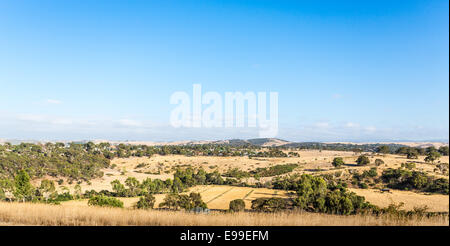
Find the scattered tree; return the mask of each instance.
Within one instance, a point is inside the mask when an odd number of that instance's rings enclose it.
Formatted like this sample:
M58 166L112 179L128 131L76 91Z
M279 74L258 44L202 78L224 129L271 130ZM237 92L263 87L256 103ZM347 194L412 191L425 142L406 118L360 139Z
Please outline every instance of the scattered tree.
M340 167L345 164L342 157L337 157L333 159L332 165L337 168Z

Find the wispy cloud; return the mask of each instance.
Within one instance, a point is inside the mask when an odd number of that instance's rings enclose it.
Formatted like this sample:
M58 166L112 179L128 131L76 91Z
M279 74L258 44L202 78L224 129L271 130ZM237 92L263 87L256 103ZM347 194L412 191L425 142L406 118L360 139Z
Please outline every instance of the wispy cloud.
M359 127L359 124L358 123L348 122L345 124L345 127L351 128L355 128Z
M21 114L16 117L19 121L35 123L51 124L58 125L67 125L72 124L72 120L70 119L59 117L50 116L37 114Z
M369 127L365 127L365 130L371 132L372 132L376 131L376 127L372 126L367 126Z
M328 122L318 122L314 125L318 128L328 128L330 126Z
M30 114L21 114L17 116L17 119L21 121L38 122L45 122L46 117L42 115Z
M143 126L142 122L136 120L128 119L122 119L118 121L121 126L132 127L139 127Z

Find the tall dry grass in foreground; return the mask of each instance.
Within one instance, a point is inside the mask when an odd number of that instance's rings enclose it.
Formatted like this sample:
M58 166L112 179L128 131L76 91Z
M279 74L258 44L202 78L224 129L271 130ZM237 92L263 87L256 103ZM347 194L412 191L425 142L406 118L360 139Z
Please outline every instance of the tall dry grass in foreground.
M269 213L223 213L217 212L209 214L196 214L177 211L162 211L152 210L148 211L114 208L88 207L66 207L55 205L23 203L12 203L0 202L0 225L36 225L69 226L73 225L80 226L92 225L107 226L121 225L176 226L374 226L391 226L395 225L406 226L449 226L449 221L448 216L443 216L431 218L416 218L407 220L391 218L387 216L356 215L352 216L345 216L309 213L289 213L285 212L268 214Z

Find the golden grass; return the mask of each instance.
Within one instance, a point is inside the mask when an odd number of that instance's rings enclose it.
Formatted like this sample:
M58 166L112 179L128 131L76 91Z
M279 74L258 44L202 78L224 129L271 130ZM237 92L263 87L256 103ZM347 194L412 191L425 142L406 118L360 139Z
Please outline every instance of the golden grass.
M429 212L449 212L449 195L435 194L427 194L409 191L393 190L390 192L386 192L382 193L380 190L372 189L358 189L351 188L348 189L356 193L357 195L364 196L366 200L373 204L383 208L388 206L393 203L398 204L403 201L404 205L401 209L412 210L417 207L427 206Z
M214 212L210 214L196 214L179 211L166 211L150 210L150 211L114 208L65 206L42 204L0 202L0 225L37 225L60 226L85 226L89 225L100 226L116 226L120 225L155 226L449 226L449 221L448 216L443 216L431 218L397 219L386 216L359 215L345 216L321 214L293 212L285 212L268 214L266 213L228 213Z
M335 169L331 163L335 157L343 157L346 163L350 164L354 164L358 156L353 152L344 151L312 150L295 151L300 154L300 157L279 158L258 158L238 157L196 156L170 155L155 155L149 158L145 157L115 158L110 162L117 167L113 169L110 168L101 170L106 174L102 178L98 178L90 180L91 184L81 183L82 192L93 189L97 191L103 190L111 190L110 182L117 179L123 183L127 177L134 177L140 181L149 178L154 179L158 178L164 180L168 178L173 178L173 170L179 167L183 168L189 166L196 168L202 168L209 172L216 170L222 173L231 168L237 168L247 171L281 164L292 163L296 163L301 166L291 173L303 174L301 173L317 174L316 170L320 167L320 174L331 173L338 171L343 171L343 175L351 175L347 172L351 169L359 172L370 169L374 165L364 166L344 166L340 169ZM385 168L398 168L403 163L414 161L416 162L417 170L423 171L432 176L448 178L449 177L433 172L435 165L424 162L424 156L420 156L419 159L413 160L408 159L404 156L386 154L388 155L375 155L370 158L372 165L376 159L381 159L386 163L378 167L379 175ZM438 160L442 163L449 163L449 156L443 156ZM252 185L257 181L253 178L250 178L242 180ZM272 177L263 177L259 180L263 183L272 179ZM72 192L75 184L69 185L66 182L62 185L68 187ZM141 163L146 163L145 167L136 169L136 166ZM39 185L41 179L37 179L32 181L34 185ZM144 172L154 173L160 170L160 174L149 174ZM122 170L126 170L126 174L122 175ZM48 177L44 178L56 180L56 178Z
M203 202L204 200L210 209L215 209L228 210L230 201L237 199L243 199L250 191L254 191L244 199L247 209L251 209L251 201L258 198L267 197L280 197L284 198L289 197L288 191L263 188L238 187L234 186L216 185L201 185L190 188L188 192L184 192L187 194L190 192L197 192L201 194ZM87 199L83 199L81 200L74 200L62 202L62 206L70 206L87 207ZM138 197L123 198L119 197L120 200L123 201L125 208L132 208L139 199ZM155 200L155 207L161 203L167 194L154 194Z

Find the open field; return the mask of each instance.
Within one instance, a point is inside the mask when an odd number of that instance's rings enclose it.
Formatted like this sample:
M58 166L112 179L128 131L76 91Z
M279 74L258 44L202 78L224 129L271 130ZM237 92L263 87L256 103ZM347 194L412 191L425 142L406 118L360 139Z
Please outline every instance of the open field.
M393 218L388 216L357 215L349 216L345 216L309 213L292 212L270 213L228 213L214 212L210 214L198 214L175 211L138 210L114 208L65 206L42 204L0 202L0 225L47 225L51 226L72 225L83 226L90 225L103 226L126 225L180 226L293 226L393 226L397 225L402 226L449 226L448 216L442 216L430 218L415 218L411 220Z
M367 201L373 204L383 208L388 206L393 203L398 204L401 202L405 203L402 209L408 210L412 210L416 207L420 207L427 206L430 212L449 212L449 195L433 194L425 194L408 191L395 190L391 190L391 192L386 192L382 193L380 190L370 189L356 189L350 188L349 190L353 191L358 195L365 197Z
M447 176L434 172L436 165L424 162L424 156L419 156L419 158L414 160L408 159L404 156L388 154L384 155L368 155L372 164L367 166L355 166L356 159L360 155L353 152L343 151L336 151L302 150L297 152L301 157L275 158L222 157L211 156L155 155L149 158L145 157L115 158L110 163L116 167L103 169L103 177L90 180L91 184L83 183L81 185L82 191L91 190L111 190L110 182L117 179L123 183L127 177L134 177L138 180L141 181L147 178L164 180L169 178L173 178L173 172L178 168L184 168L189 167L198 168L202 168L208 172L216 170L223 173L230 169L235 168L245 171L268 167L276 165L294 163L300 166L289 174L297 173L320 174L342 172L342 176L349 176L351 171L361 171L370 169L373 165L375 159L381 159L386 163L377 167L379 173L388 168L399 168L402 163L415 162L416 166L415 170L423 171L429 175L439 178L449 178ZM343 157L346 165L338 169L334 168L331 163L335 157ZM435 163L449 163L449 156L443 156ZM253 177L242 180L250 184L257 182ZM261 177L260 182L270 181L273 177ZM63 186L67 187L72 191L75 184L70 185L64 182ZM41 179L35 179L32 184L38 185ZM46 177L44 178L56 180L56 178ZM137 167L141 163L143 167Z
M178 168L182 169L187 167L202 168L209 172L216 170L223 173L232 168L236 168L246 171L282 164L293 163L299 164L299 167L289 174L297 173L322 174L342 172L342 177L352 177L351 172L367 170L373 167L374 159L381 159L386 163L377 167L379 176L384 169L391 168L399 168L402 163L413 162L417 164L415 170L426 172L430 176L449 178L447 176L434 172L435 164L425 163L422 156L415 160L408 159L404 156L388 154L384 155L372 154L368 156L372 164L365 166L356 166L355 162L358 155L353 152L337 151L302 150L297 152L301 157L275 158L222 157L211 156L155 155L149 158L145 157L115 158L111 163L114 168L101 169L104 173L103 177L90 180L89 184L84 181L81 185L82 191L91 190L112 190L111 181L118 179L123 184L128 177L134 177L140 181L149 178L154 179L158 178L164 180L173 177L173 172ZM386 207L393 203L405 203L403 209L409 210L419 206L428 206L428 211L449 212L449 195L427 195L422 193L407 191L392 190L392 193L382 193L376 189L366 189L350 188L353 192L364 197L373 204L382 207ZM287 197L287 191L257 188L209 185L211 186L198 186L190 188L190 192L199 192L210 209L228 209L230 200L239 199L244 199L248 210L252 200L262 197ZM330 164L336 156L343 157L346 164L337 170ZM136 202L138 198L121 198L124 202L126 207L130 207ZM86 206L87 201L71 201L64 205L75 205ZM73 191L75 184L65 184L58 186L58 191L64 186ZM449 163L449 156L443 156L436 162ZM163 201L164 194L156 196L156 205ZM242 180L250 184L255 182L254 178L248 178ZM259 182L269 181L273 177L262 177ZM40 180L33 180L34 185L39 185Z
M382 193L378 190L372 189L354 189L350 188L350 190L361 196L365 197L367 201L382 208L386 207L393 203L397 204L401 202L405 204L401 209L411 210L417 207L427 206L430 212L449 212L449 196L445 195L433 194L430 195L407 191L392 190L390 193L386 192ZM246 209L250 209L251 205L251 201L257 198L268 197L278 197L285 198L289 197L289 192L280 190L261 188L240 187L230 186L206 185L193 187L188 192L197 192L201 194L203 201L205 201L210 209L219 209L224 210L228 209L230 201L236 199L244 199L246 205ZM87 207L87 199L75 200L62 202L62 206L68 206ZM124 208L131 208L138 200L137 196L132 198L117 198L124 202ZM165 194L155 194L155 207L164 200Z
M232 186L207 185L193 187L186 193L193 192L197 192L201 194L203 201L207 203L209 209L216 209L227 210L229 207L229 202L235 199L244 199L246 205L246 209L251 209L251 201L257 198L268 197L280 197L285 198L289 196L288 192L280 190L261 188L238 187ZM82 199L80 200L73 200L60 203L66 207L87 207L87 199ZM132 197L128 198L118 197L123 202L125 208L132 208L133 206L139 199L138 197ZM155 207L157 207L163 200L166 194L155 194Z

